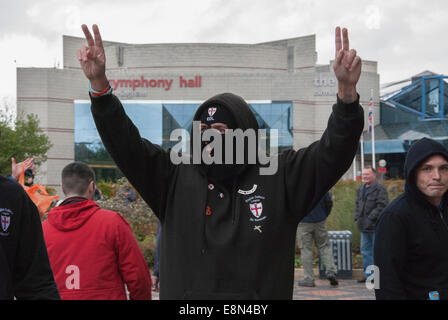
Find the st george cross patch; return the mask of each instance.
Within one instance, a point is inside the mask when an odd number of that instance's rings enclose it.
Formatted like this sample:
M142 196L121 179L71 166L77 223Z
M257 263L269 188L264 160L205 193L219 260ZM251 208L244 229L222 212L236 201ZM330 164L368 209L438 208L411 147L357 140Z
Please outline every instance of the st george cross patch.
M260 202L250 203L249 206L252 213L256 218L260 218L261 214L262 214L263 206L261 200Z
M214 117L213 116L215 113L217 109L216 107L211 107L208 109L208 113L210 117Z
M252 215L249 216L249 221L254 222L258 222L267 219L266 212L263 207L263 201L265 201L265 197L260 195L252 195L245 199L245 201L249 206L250 211Z
M0 235L4 236L9 235L8 231L11 225L11 221L12 211L8 209L0 208Z

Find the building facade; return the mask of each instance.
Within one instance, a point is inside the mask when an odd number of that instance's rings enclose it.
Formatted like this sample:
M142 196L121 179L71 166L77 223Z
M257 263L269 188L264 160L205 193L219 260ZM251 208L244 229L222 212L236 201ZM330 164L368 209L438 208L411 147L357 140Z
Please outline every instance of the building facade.
M378 164L380 159L385 160L385 178L404 178L404 165L406 154L412 144L418 140L425 137L435 139L448 147L448 89L447 76L428 71L424 71L409 78L383 85L380 103L379 123L375 126L374 133L375 159ZM367 163L372 164L372 134L365 132L364 137L364 155Z
M330 65L317 65L316 39L314 35L256 44L220 44L198 43L164 44L129 44L104 41L106 57L106 72L115 93L122 101L128 114L140 130L142 136L165 147L170 147L169 132L176 128L189 128L194 112L201 102L218 93L231 92L241 96L249 103L261 127L279 129L279 149L304 147L319 139L325 129L332 105L336 100L337 82ZM83 74L76 56L76 51L85 44L85 39L63 35L63 68L17 68L17 104L19 112L37 114L42 129L49 136L53 146L48 153L48 161L39 168L37 179L40 183L54 187L60 192L60 172L65 165L76 159L85 161L94 168L101 177L115 177L116 171L115 166L103 149L91 117L87 80ZM372 94L375 110L379 111L379 78L376 61L363 61L362 74L358 86L361 103L364 107L367 122L367 107ZM375 123L379 124L379 116L375 116Z

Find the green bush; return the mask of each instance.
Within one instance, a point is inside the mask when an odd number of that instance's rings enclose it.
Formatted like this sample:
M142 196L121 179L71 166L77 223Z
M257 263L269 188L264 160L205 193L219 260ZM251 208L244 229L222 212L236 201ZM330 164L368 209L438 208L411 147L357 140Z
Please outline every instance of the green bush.
M97 182L97 183L96 187L101 191L104 197L108 199L109 198L113 197L115 195L113 192L113 183L102 180L102 181Z
M354 213L356 204L357 190L363 183L359 181L340 181L332 188L331 192L334 204L332 211L327 220L327 226L328 230L348 230L352 232L352 251L356 253L360 252L360 233L354 221ZM380 181L387 189L390 202L403 192L405 180L386 180L384 181Z
M361 182L347 181L340 181L330 190L333 200L333 208L327 220L327 230L348 230L352 232L352 251L359 251L360 243L360 233L354 221L354 213L356 204L357 190L361 184Z

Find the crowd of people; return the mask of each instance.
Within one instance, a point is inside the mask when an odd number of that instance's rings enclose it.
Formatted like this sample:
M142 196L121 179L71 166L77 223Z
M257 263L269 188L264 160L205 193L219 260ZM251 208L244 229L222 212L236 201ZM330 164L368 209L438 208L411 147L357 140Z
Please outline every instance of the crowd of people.
M322 138L303 149L285 151L277 156L278 170L270 175L260 175L261 162L248 162L249 147L245 145L243 162L227 163L228 149L212 149L213 142L204 138L207 131L224 138L234 130L258 130L257 120L244 99L231 93L217 94L200 105L193 120L200 122L202 160L194 164L173 164L169 152L141 137L138 130L126 114L119 99L115 96L106 76L106 56L98 26L93 25L93 37L87 26L82 25L87 44L79 49L77 57L88 81L92 115L103 143L114 161L132 185L152 209L159 221L156 267L152 277L128 223L117 213L100 208L94 201L98 195L94 172L85 163L72 162L62 169L61 184L65 198L48 213L48 219L41 224L36 207L16 181L17 170L26 171L30 165L27 160L19 164L14 163L11 179L0 177L1 203L0 272L7 281L1 284L0 299L151 299L151 290L160 290L160 299L291 299L294 285L294 254L297 237L301 251L305 277L299 286L315 286L312 268L312 244L314 239L326 268L326 275L332 286L338 286L337 268L333 261L325 223L333 204L328 192L349 168L356 153L364 123L364 115L356 88L361 72L361 60L350 46L347 29L336 28L333 70L338 83L338 94ZM448 225L446 193L448 189L448 152L440 143L424 138L411 146L406 159L406 191L389 205L385 187L375 181L375 170L370 167L363 170L364 183L358 191L354 218L361 232L361 244L366 280L371 277L368 266L376 265L382 276L375 295L379 299L448 299ZM135 199L132 188L123 190L125 204Z

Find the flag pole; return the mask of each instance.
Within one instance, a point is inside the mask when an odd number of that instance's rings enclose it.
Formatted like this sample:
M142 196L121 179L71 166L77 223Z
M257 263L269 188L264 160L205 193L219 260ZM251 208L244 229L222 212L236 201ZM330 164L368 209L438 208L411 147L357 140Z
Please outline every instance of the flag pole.
M361 172L364 168L364 151L363 134L365 132L362 132L360 141L361 145Z

